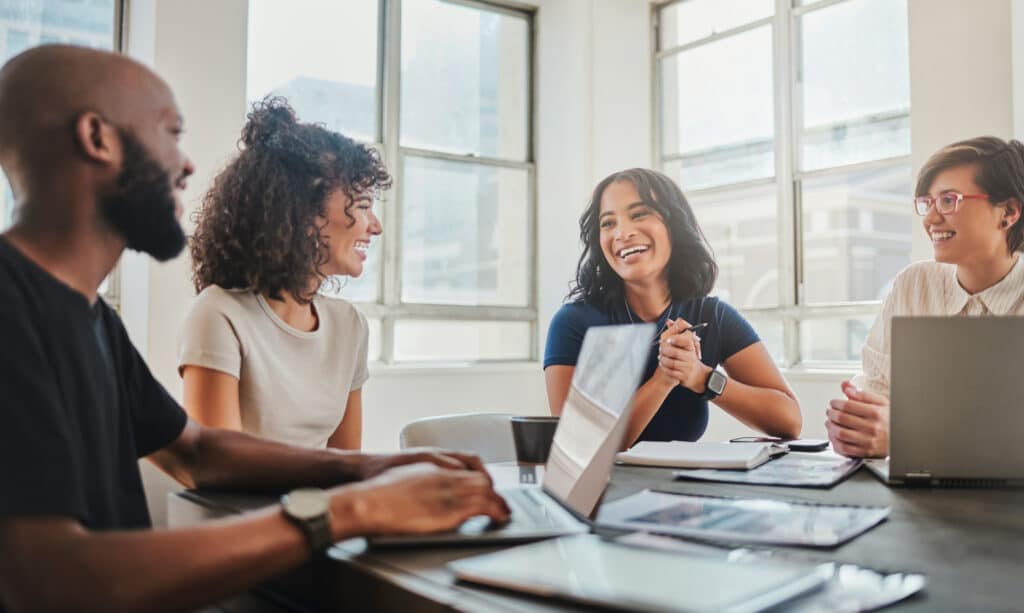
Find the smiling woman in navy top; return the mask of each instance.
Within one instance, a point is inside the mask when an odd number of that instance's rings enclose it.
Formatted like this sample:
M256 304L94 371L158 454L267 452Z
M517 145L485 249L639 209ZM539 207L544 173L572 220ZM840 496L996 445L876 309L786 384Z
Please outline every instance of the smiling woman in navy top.
M718 271L705 238L684 195L673 181L655 170L633 169L613 174L599 183L579 223L584 247L569 300L554 316L548 332L544 363L549 404L553 414L558 414L566 397L585 332L591 326L654 322L661 333L653 339L644 379L634 399L634 407L623 446L627 447L640 440L698 440L707 428L709 399L746 425L772 435L791 438L799 436L802 418L797 401L755 331L734 308L710 294ZM700 324L708 324L693 332L687 328Z

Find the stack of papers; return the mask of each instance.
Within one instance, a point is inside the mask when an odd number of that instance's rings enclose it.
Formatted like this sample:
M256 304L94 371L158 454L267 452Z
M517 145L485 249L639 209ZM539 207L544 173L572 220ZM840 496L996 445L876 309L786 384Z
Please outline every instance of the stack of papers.
M863 464L862 460L835 456L834 454L810 454L797 452L781 457L752 470L690 469L677 470L673 474L678 479L685 479L722 482L797 487L832 487L853 473Z
M784 447L769 443L746 443L740 444L705 442L685 442L681 441L663 442L642 441L628 450L617 455L617 461L626 464L680 468L707 468L748 470L764 463L770 459L787 451Z
M889 515L889 507L868 507L792 502L760 498L726 498L645 490L601 506L597 519L597 525L616 529L667 534L714 542L766 544L798 546L831 547L841 544L875 526Z

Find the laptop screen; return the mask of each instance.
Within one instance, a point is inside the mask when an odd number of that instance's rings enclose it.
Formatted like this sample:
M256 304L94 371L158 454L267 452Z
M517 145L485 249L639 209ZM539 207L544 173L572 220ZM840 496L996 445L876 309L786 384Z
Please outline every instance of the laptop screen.
M581 516L590 516L607 483L616 453L619 449L631 406L632 399L644 370L655 328L653 324L591 327L587 332L582 345L568 395L564 404L545 470L543 488Z

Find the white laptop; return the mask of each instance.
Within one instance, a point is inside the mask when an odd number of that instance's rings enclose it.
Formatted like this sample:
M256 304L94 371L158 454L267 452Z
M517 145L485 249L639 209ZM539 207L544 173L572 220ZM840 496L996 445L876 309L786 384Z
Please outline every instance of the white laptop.
M457 531L427 535L373 537L369 542L374 546L394 546L525 541L589 532L589 521L608 483L616 455L621 444L632 405L632 399L643 373L652 339L656 331L654 324L591 327L586 334L544 471L542 487L503 488L498 490L512 509L511 521L506 526L494 527L486 516L475 517L462 524Z
M633 546L624 543L605 540L596 535L578 535L523 546L455 561L447 565L460 580L608 608L637 611L678 611L726 613L752 612L770 609L821 588L829 578L828 565L774 559L753 562L733 561L720 554L690 553Z
M892 323L890 457L887 461L869 461L865 465L885 482L900 485L914 485L984 487L1024 485L1024 446L1020 442L1024 429L1024 374L1019 357L1024 346L1024 317L894 317Z

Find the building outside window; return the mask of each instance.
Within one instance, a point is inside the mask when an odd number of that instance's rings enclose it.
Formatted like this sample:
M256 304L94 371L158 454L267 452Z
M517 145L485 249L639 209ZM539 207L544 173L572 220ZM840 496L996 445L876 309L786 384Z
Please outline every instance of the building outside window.
M386 362L465 362L530 360L536 358L535 223L535 174L530 133L532 14L490 2L430 0L293 0L249 0L248 103L270 94L287 96L302 121L315 121L380 149L396 183L376 207L385 232L372 246L363 276L343 281L338 295L357 303L371 322L371 359ZM302 28L294 28L296 15L302 15Z
M906 0L679 0L654 7L657 159L660 168L678 182L694 207L721 269L716 292L750 318L777 361L783 365L845 363L857 360L877 308L899 270L910 263L912 218L911 193L907 11Z

